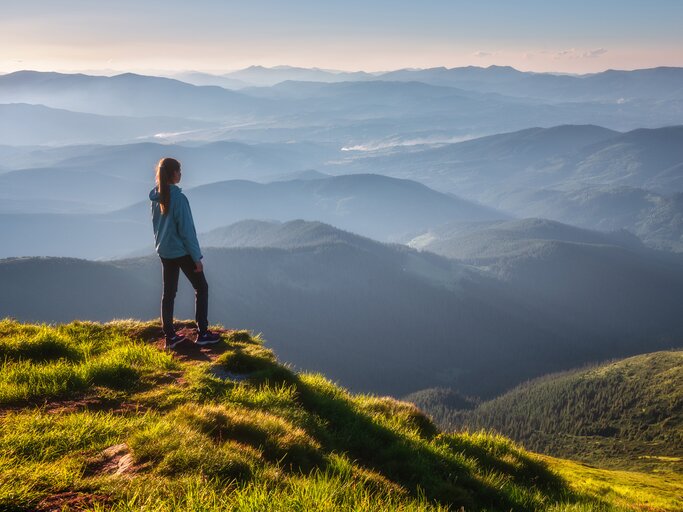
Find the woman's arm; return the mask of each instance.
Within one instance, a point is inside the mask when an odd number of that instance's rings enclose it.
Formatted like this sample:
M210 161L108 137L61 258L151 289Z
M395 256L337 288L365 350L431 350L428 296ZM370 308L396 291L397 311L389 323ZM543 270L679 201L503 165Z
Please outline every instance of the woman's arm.
M179 234L185 247L196 264L201 264L202 255L197 237L189 202L183 193L178 194L179 201L178 208L174 208L174 214Z

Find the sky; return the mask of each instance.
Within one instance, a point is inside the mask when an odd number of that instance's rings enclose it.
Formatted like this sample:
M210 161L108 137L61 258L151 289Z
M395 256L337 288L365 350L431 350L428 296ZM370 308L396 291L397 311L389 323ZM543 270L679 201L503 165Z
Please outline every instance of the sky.
M683 1L679 0L555 0L421 0L363 0L254 0L246 1L216 0L119 0L113 3L93 0L0 0L0 73L23 69L102 72L168 72L189 70L224 72L254 65L271 66L286 65L329 69L379 71L406 68L509 65L522 70L579 73L597 72L607 69L634 69L661 66L683 66Z

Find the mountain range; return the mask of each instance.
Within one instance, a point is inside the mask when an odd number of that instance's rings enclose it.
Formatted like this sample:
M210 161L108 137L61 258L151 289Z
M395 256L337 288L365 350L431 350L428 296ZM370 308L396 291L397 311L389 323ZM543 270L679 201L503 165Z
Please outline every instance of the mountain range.
M334 150L315 144L250 144L224 141L193 146L152 143L140 143L120 145L73 146L47 149L43 148L6 149L6 155L0 150L6 164L17 170L0 173L0 196L3 200L0 213L65 213L51 208L52 202L57 199L83 203L81 209L103 212L125 207L137 201L154 182L154 166L161 157L171 156L180 160L185 171L184 182L191 186L238 178L266 181L304 169L336 154ZM21 209L18 204L9 210L12 200L20 198L32 200Z
M205 128L209 125L205 122L168 117L147 117L143 118L128 116L90 114L42 106L19 103L0 104L0 140L7 145L29 146L34 145L61 146L85 142L105 144L109 143L134 142L140 139L153 139L154 135L169 132L181 133Z
M203 232L248 218L285 221L294 218L323 221L380 240L396 240L407 233L455 220L484 220L505 217L499 212L453 196L437 192L419 183L376 175L348 175L309 180L278 181L262 184L244 180L222 181L185 190L191 203L194 220ZM124 209L98 214L12 213L0 214L0 237L7 242L0 250L0 257L41 255L107 258L122 256L151 245L150 202L146 199ZM139 183L127 193L137 190L138 197L146 197L152 186ZM0 174L0 183L5 176Z
M607 231L626 229L640 237L651 247L679 251L683 249L681 244L683 211L680 205L680 171L683 164L683 126L674 126L650 130L642 129L621 133L589 125L534 128L433 147L396 148L372 154L353 154L323 168L336 172L365 172L369 169L385 174L420 181L438 190L453 192L518 217L543 217L587 228Z
M490 66L486 68L469 66L449 69L444 67L412 70L399 70L380 75L379 79L419 81L439 85L447 85L514 96L540 98L556 101L578 101L582 100L605 101L627 101L637 99L649 99L660 100L673 99L680 100L682 92L680 84L683 79L683 69L675 67L661 67L628 71L624 70L607 70L603 72L581 75L523 72L508 66Z
M538 189L558 187L566 189L597 185L604 186L632 186L663 192L679 191L680 184L677 170L683 162L683 125L649 130L643 129L622 133L596 126L563 125L549 128L530 128L514 132L494 135L437 147L397 148L388 154L350 155L345 162L337 162L329 167L350 172L363 172L370 168L386 174L423 181L436 188L495 201L495 197L520 189Z
M0 104L24 103L81 113L145 118L162 116L177 119L164 130L154 129L145 134L148 139L161 133L172 140L212 141L230 139L286 142L294 139L321 142L337 141L340 147L386 143L398 137L403 141L418 139L442 139L491 134L537 126L545 127L562 124L598 124L614 129L655 128L683 123L683 103L675 89L680 69L619 72L616 77L538 75L493 69L475 71L480 75L491 74L490 81L499 80L499 85L512 83L502 75L523 77L511 90L491 90L477 81L432 80L433 76L451 76L452 70L401 71L372 77L360 74L354 81L326 82L331 73L305 70L251 70L252 74L280 73L286 80L260 87L246 87L236 91L213 85L196 85L168 78L127 73L110 77L25 71L0 75ZM60 135L58 122L50 122L39 132L19 139L22 144L68 142ZM534 96L534 84L538 82L570 81ZM77 143L102 142L102 135L82 133ZM119 142L130 141L147 121L122 134ZM590 84L578 97L572 94L578 84ZM628 97L606 98L604 94L615 91ZM196 126L197 121L210 124L194 128L176 126ZM527 92L520 95L515 87Z
M210 75L193 76L202 86L167 78L126 74L108 77L24 71L0 76L0 210L0 257L14 257L3 262L1 314L34 315L41 321L158 314L158 262L152 252L147 192L153 187L154 164L162 156L174 156L183 162L183 178L212 277L212 318L276 334L278 351L294 364L323 371L359 389L403 393L443 385L463 396L491 397L524 379L594 361L678 346L683 331L678 313L683 287L680 256L683 246L681 69L667 68L578 76L524 73L510 68L491 67L348 74L325 70L252 68L220 79L238 91L210 84ZM178 308L191 316L187 293ZM384 361L387 375L377 374L375 361ZM104 262L44 257L98 258ZM413 248L385 243L410 243Z
M403 69L378 73L350 72L281 66L270 67L255 66L219 75L188 73L177 76L196 80L199 85L224 85L230 88L241 88L248 85L257 86L271 86L287 80L324 82L383 80L388 81L417 81L434 85L447 86L512 96L541 98L556 101L579 100L624 101L636 98L662 99L681 98L680 84L683 77L682 68L664 67L628 71L611 69L603 72L580 75L553 73L523 72L509 66L493 66L485 67L471 66L450 68L442 67L423 69Z
M196 86L172 79L126 73L112 77L27 71L20 71L0 76L0 103L20 103L41 104L49 107L100 115L141 117L160 116L213 120L220 119L239 119L254 113L269 103L266 99L257 101L242 94L215 86ZM271 109L276 109L277 105L271 105Z
M675 346L683 336L679 307L683 292L683 270L680 264L614 245L556 242L540 252L533 246L511 266L507 276L399 245L387 245L316 223L296 222L277 224L250 221L207 234L203 241L218 248L204 248L206 270L212 291L210 313L212 321L262 331L282 359L302 368L324 372L356 389L400 395L435 386L450 387L469 395L493 396L529 378L596 360ZM23 320L55 322L78 318L157 317L160 289L159 266L156 256L102 262L54 258L4 259L0 264L0 279L4 284L0 298L0 312ZM191 317L192 295L183 281L177 307L177 316ZM303 330L319 333L315 338L303 336ZM376 361L382 359L382 372L376 372Z

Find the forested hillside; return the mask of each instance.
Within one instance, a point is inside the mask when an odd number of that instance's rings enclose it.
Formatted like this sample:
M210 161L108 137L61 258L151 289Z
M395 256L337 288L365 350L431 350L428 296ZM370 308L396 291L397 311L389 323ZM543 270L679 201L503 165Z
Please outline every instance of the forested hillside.
M448 407L434 399L443 396L441 392L422 393L420 397L439 424L448 429L493 429L511 437L531 450L585 461L602 466L614 467L683 469L683 350L651 353L561 374L550 375L522 385L499 397L468 411L461 407Z

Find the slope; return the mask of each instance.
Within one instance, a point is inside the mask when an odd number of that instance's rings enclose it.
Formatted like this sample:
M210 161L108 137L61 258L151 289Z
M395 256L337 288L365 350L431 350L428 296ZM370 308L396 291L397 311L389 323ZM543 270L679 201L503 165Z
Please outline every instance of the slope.
M462 194L486 200L501 192L529 183L535 188L541 188L539 183L555 177L544 168L556 164L555 160L574 153L582 148L614 138L620 133L600 126L590 125L560 125L547 128L536 127L474 138L434 148L429 145L396 149L387 155L379 152L362 155L351 153L342 161L330 163L331 168L342 168L346 172L378 172L393 176L419 181L437 189ZM540 169L531 176L525 176L525 171L535 166Z
M565 373L547 376L520 386L495 399L481 404L471 411L455 413L453 408L440 419L452 428L481 428L494 429L522 443L529 449L610 467L651 469L664 468L680 471L683 467L683 350L650 353Z
M191 348L172 354L155 347L159 324L125 321L102 324L78 322L50 327L0 321L0 349L3 359L0 381L0 406L3 418L0 428L0 507L13 510L126 510L152 507L156 510L443 510L465 507L469 510L626 510L601 498L572 490L573 482L556 476L545 463L501 437L487 434L441 434L416 407L388 398L351 394L317 374L298 374L280 365L261 340L245 331L221 331L222 341L211 349ZM679 502L671 492L657 498L672 510Z
M545 172L555 183L545 183L551 186L561 182L566 186L606 185L638 187L654 190L661 193L679 192L683 191L683 183L679 174L671 171L683 162L683 126L671 126L655 129L638 129L588 145L572 154L566 155L552 162L542 162L537 166L537 171L531 173L536 180Z
M621 186L592 186L570 190L527 190L501 195L497 201L499 207L507 211L513 211L522 216L544 217L586 228L608 231L624 229L632 232L642 239L644 243L653 248L678 252L683 252L683 193L668 194L664 195L640 188Z
M476 265L506 282L520 304L529 304L548 321L558 326L564 325L567 330L584 339L602 333L604 346L622 343L625 337L636 335L642 339L642 348L630 354L655 350L648 347L665 317L675 315L675 300L667 290L683 289L683 262L680 257L663 254L641 247L635 238L625 233L606 234L577 228L542 219L525 219L498 223L448 226L417 238L413 243L446 256L459 258L464 263ZM582 334L575 333L578 325L587 330ZM678 340L676 335L668 339Z
M345 231L337 229L330 225L315 221L306 221L298 219L286 222L247 220L212 230L199 235L201 245L209 247L268 247L288 249L330 243L348 243L367 250L382 251L386 254L391 251L383 244L367 238Z
M225 119L238 119L242 116L249 116L265 109L272 112L278 108L266 100L258 100L233 91L214 86L196 86L171 79L127 73L110 77L79 74L46 73L34 71L19 71L0 76L0 102L39 104L50 107L100 115L118 115L138 117L163 116L208 120Z
M437 147L408 148L389 154L351 155L333 166L360 172L369 169L389 175L418 180L435 188L489 200L487 204L496 206L495 199L517 189L576 188L591 186L633 186L664 192L681 191L680 175L674 171L683 161L683 126L671 126L653 129L638 129L623 133L592 125L565 125L546 128L532 128L482 137Z
M480 265L489 265L503 259L520 257L533 245L542 245L549 242L560 242L599 245L609 245L629 249L643 249L642 242L628 232L605 233L581 228L542 218L529 218L515 220L472 223L451 223L431 229L407 242L409 246Z
M151 139L157 134L163 132L180 132L209 127L208 123L167 117L125 117L118 115L96 115L46 107L41 105L21 104L0 104L0 142L9 145L65 145L70 144L131 142L142 139Z

